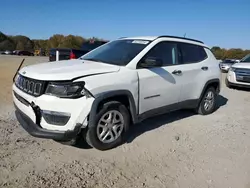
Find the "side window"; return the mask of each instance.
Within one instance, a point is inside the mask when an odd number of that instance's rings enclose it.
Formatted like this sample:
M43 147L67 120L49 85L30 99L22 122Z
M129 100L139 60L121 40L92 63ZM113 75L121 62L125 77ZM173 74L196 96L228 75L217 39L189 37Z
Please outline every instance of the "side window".
M205 60L207 57L207 55L203 47L196 45L184 43L182 43L178 46L180 46L182 57L182 63L185 64L192 63L196 63Z
M177 45L177 43L171 42L161 42L157 44L144 56L144 58L142 59L151 58L149 57L157 58L161 59L163 63L163 66L174 65L174 64L178 64L179 55Z

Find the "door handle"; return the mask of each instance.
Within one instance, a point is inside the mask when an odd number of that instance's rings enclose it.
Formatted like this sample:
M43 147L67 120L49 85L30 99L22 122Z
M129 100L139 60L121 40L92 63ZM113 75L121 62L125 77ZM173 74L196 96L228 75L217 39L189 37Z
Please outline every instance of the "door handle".
M182 73L182 71L180 70L175 70L171 73L177 75L178 75Z
M206 66L200 68L205 71L208 70L208 67Z

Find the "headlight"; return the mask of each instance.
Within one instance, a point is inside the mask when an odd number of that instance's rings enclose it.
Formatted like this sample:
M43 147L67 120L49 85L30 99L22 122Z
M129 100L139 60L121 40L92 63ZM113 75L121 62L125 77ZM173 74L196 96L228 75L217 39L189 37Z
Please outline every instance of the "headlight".
M230 67L229 71L230 71L234 72L235 70L235 68L234 67Z
M52 95L62 98L78 98L83 96L86 94L84 86L86 84L83 82L70 83L50 82L47 87L45 93L45 94Z

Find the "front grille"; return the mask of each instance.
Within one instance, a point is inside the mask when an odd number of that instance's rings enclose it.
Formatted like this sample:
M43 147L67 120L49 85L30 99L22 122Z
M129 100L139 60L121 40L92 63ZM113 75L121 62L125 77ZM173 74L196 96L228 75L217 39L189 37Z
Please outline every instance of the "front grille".
M43 94L44 92L45 86L45 82L43 81L33 79L25 77L21 75L17 75L17 77L15 81L15 85L21 90L26 93L35 96L39 96Z
M236 68L235 71L236 76L236 80L239 82L245 82L250 83L250 69L238 68Z

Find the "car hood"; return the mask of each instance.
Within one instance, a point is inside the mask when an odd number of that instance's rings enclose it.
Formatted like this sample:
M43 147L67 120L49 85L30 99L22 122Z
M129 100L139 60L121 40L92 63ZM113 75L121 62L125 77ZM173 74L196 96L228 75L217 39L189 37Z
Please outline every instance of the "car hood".
M54 81L61 80L71 80L75 78L93 75L108 73L115 72L119 71L120 67L119 66L102 63L91 61L81 60L78 59L74 60L69 60L53 62L42 63L40 64L24 67L18 72L22 75L31 78L39 80L49 80L47 81L54 80Z
M243 68L250 69L250 62L245 62L243 63L236 63L231 67L236 68Z

